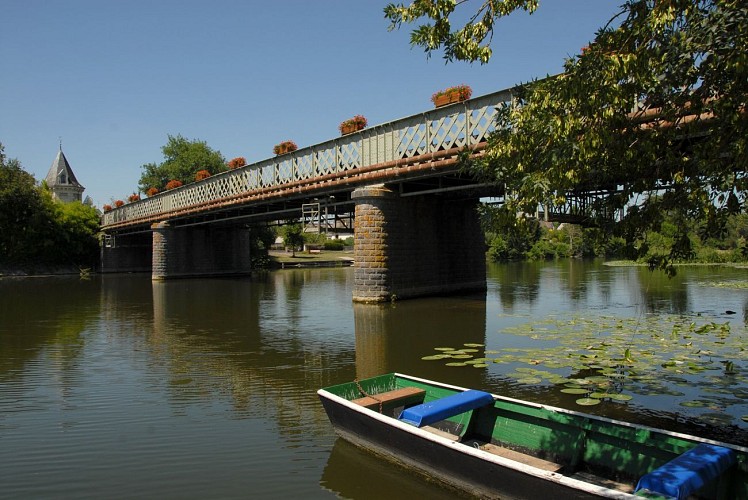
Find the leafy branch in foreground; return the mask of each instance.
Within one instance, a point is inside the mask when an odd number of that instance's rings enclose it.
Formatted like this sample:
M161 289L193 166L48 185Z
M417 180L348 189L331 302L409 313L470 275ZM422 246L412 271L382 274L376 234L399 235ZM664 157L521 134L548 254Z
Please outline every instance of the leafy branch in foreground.
M488 62L492 54L490 44L492 39L495 21L519 9L533 13L537 8L539 0L485 0L468 22L453 31L450 17L459 5L464 4L468 0L415 0L410 5L398 4L388 4L384 10L385 16L391 23L388 29L392 31L398 29L404 24L410 24L423 20L424 23L414 29L411 33L411 46L421 46L429 56L433 51L443 48L446 62L457 60L478 61L483 65Z
M508 211L533 213L538 206L563 206L571 197L586 197L596 225L631 242L639 241L642 253L646 253L646 233L658 229L667 215L679 229L669 253L652 260L654 266L668 268L670 260L687 258L693 253L686 231L697 222L705 238L723 233L728 216L743 212L748 191L748 112L748 4L738 0L629 0L606 26L598 31L593 42L578 56L567 61L562 75L523 84L514 89L514 102L498 111L495 130L483 157L473 162L471 171L506 187ZM423 23L412 32L411 42L429 52L442 48L446 61L459 60L487 62L491 56L489 45L496 21L517 10L535 11L539 2L527 0L486 0L463 28L453 30L449 18L463 2L444 0L415 0L408 5L389 4L384 10L393 30L405 23Z

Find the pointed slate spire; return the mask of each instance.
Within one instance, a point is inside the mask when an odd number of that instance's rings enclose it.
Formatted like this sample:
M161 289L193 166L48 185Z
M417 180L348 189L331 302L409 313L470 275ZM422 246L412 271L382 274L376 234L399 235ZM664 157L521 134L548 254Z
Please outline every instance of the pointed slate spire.
M60 149L48 172L45 180L47 185L51 190L54 196L60 200L67 201L81 200L82 193L85 188L79 183L73 172L67 159L62 151L60 142Z

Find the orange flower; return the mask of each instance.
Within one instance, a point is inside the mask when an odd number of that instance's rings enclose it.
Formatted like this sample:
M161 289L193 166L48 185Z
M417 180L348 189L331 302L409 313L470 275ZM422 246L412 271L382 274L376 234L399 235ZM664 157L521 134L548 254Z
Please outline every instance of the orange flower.
M237 157L230 160L226 165L230 168L228 169L233 169L242 167L246 165L246 161L244 157Z

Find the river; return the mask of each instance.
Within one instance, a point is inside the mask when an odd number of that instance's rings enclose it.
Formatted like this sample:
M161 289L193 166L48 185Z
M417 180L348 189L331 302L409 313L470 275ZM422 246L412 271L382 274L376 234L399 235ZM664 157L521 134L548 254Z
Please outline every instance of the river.
M745 353L748 310L747 269L685 266L673 280L638 267L607 267L598 262L562 262L488 265L488 292L474 296L418 299L383 305L352 304L352 268L295 269L261 273L249 278L197 279L152 283L149 275L110 275L90 277L8 278L0 282L0 498L335 498L454 498L453 492L336 439L314 391L320 387L385 372L398 371L552 404L695 432L715 432L744 439L748 425L748 364ZM625 339L626 359L654 358L652 365L662 372L656 384L631 368L616 390L633 398L625 402L608 400L588 409L581 408L547 375L574 377L590 367L574 364L592 357L602 360L597 343L618 350L618 339ZM487 366L449 366L442 360L421 360L445 346L457 347L477 343Z

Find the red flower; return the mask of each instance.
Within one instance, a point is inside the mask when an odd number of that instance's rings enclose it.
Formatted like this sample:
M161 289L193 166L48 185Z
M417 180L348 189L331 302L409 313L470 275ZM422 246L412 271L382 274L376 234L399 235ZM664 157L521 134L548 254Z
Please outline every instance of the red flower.
M339 129L341 134L345 134L345 129L351 128L355 131L360 130L366 127L368 123L366 118L362 115L357 115L352 118L344 121L339 125Z
M150 188L146 190L146 195L149 197L151 197L158 193L159 191L158 189L154 187L150 187Z
M140 195L135 193L134 193L128 197L128 201L131 202L135 202L140 200Z
M297 150L298 148L296 144L292 141L288 140L282 142L275 146L273 150L274 154L279 155L291 152Z
M104 204L106 205L103 205L103 211L106 212L110 211L112 210L112 206L108 204Z
M120 207L124 205L124 201L122 200L116 200L114 203L116 207Z
M207 170L202 170L196 171L195 179L196 181L200 181L205 179L211 176L210 172Z
M233 169L242 167L246 165L246 161L244 157L237 157L230 160L227 164L227 165L229 169Z
M171 180L165 185L166 190L169 190L177 188L182 186L183 184L181 181L177 180Z
M435 104L438 97L449 94L458 93L460 101L469 99L472 94L472 90L470 86L463 84L457 86L446 88L448 89L441 90L433 94L431 98L432 102Z

